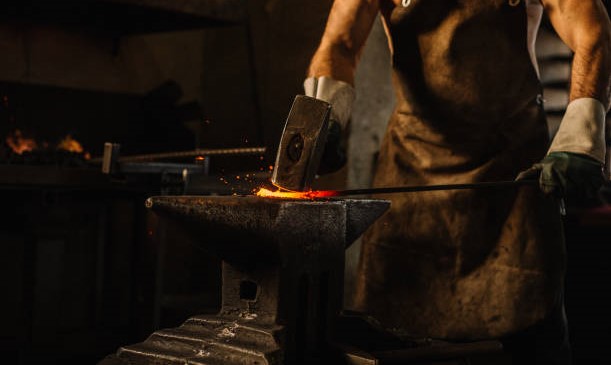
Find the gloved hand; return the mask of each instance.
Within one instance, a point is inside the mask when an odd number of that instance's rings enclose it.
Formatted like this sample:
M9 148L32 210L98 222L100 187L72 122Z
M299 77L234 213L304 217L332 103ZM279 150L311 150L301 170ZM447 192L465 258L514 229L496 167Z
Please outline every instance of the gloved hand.
M348 83L324 76L322 77L309 77L304 82L305 95L325 101L331 104L331 114L328 129L328 134L318 172L320 174L330 173L338 170L345 165L347 160L346 147L346 132L348 128L354 95L354 88Z
M558 131L545 158L528 169L518 175L517 180L538 178L540 188L544 194L551 194L559 198L569 197L569 199L582 200L594 197L604 181L603 169L605 154L605 141L604 130L606 109L598 100L590 98L581 98L573 101L569 104Z
M330 120L327 139L325 145L324 150L319 167L318 174L325 174L335 172L344 166L347 162L345 137L341 128L340 124L333 120Z
M543 193L560 198L569 197L569 199L577 199L581 200L595 197L604 180L601 163L588 156L567 152L551 152L540 162L535 164L529 169L524 171L518 175L517 180L528 180L538 178L540 188Z

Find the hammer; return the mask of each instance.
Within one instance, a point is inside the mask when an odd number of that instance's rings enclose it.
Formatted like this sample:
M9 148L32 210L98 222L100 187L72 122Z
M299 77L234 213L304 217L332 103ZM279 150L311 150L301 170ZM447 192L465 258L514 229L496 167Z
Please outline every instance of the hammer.
M279 188L292 191L303 191L310 190L312 182L319 167L328 133L328 127L331 108L330 104L321 100L299 94L295 98L286 121L280 142L272 175L271 182Z

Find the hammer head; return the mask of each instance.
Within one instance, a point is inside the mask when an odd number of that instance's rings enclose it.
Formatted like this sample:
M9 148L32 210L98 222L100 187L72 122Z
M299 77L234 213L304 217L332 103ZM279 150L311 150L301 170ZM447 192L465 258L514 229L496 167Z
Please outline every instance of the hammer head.
M318 169L323 153L328 131L328 127L331 105L315 98L299 95L295 98L290 111L282 135L271 180L274 185L280 188L293 191L301 191L310 190L312 181Z

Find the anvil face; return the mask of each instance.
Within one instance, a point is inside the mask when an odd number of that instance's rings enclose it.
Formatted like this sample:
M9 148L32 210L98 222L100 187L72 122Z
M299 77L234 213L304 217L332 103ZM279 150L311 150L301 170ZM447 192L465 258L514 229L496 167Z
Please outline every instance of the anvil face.
M206 242L206 247L225 261L237 264L244 261L279 261L280 246L288 242L313 241L335 241L346 247L359 236L382 214L388 209L390 202L382 200L351 199L311 200L274 199L251 196L160 196L147 199L147 206L157 213L174 220L197 238Z

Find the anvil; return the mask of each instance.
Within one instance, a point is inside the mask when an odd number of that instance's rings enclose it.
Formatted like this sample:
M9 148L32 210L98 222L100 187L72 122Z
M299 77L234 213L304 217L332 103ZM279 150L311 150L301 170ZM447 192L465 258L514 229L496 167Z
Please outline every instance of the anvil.
M222 308L217 315L195 315L179 327L156 331L144 342L120 348L116 354L105 359L100 365L183 364L241 364L319 364L334 336L337 318L342 308L344 264L344 250L389 207L389 201L337 199L325 201L268 199L251 196L164 196L148 198L146 205L156 213L174 221L188 232L202 248L211 252L223 260Z

